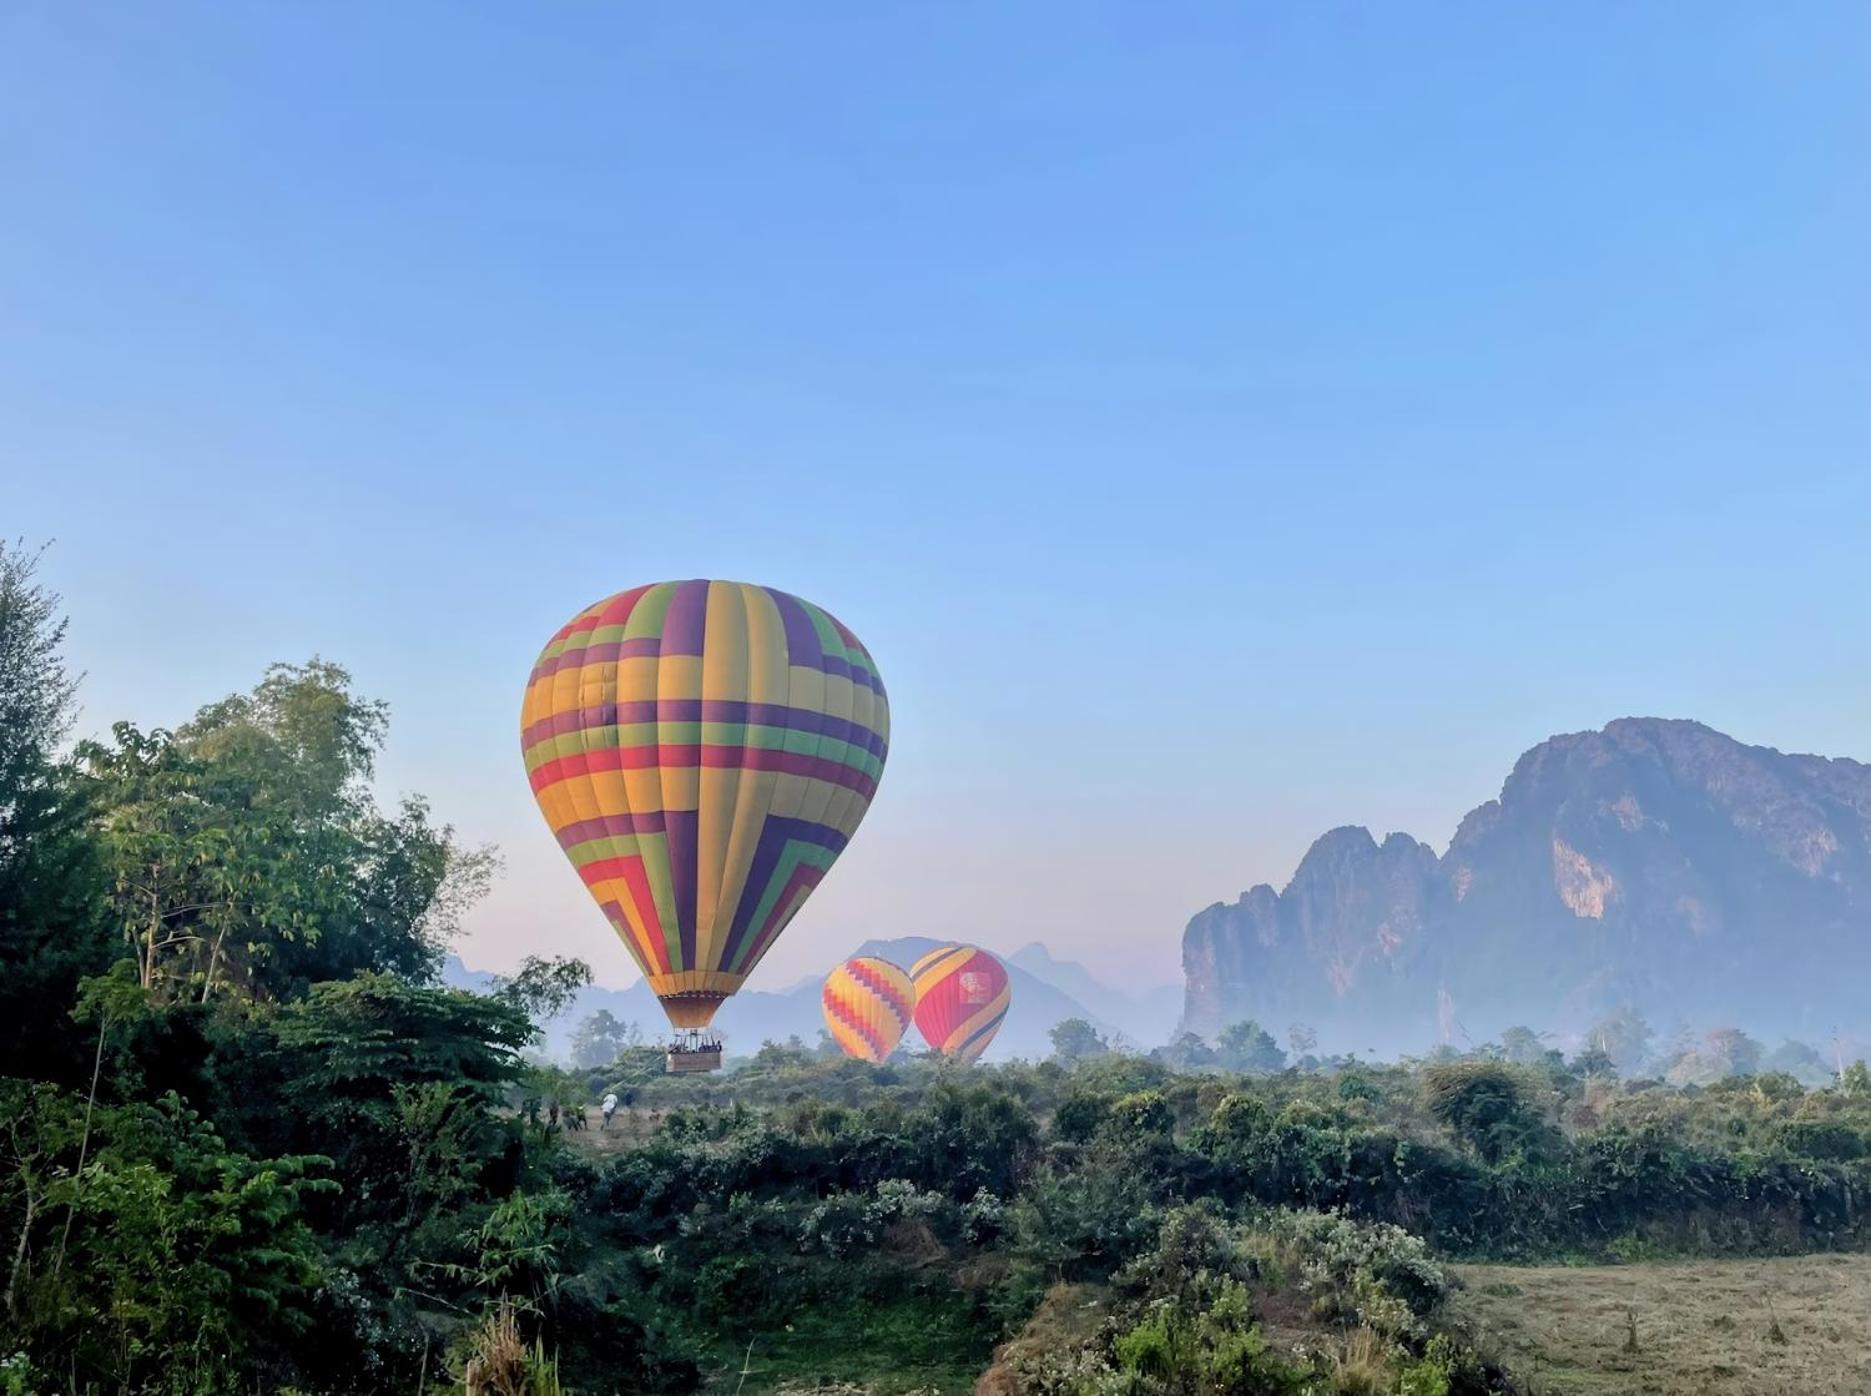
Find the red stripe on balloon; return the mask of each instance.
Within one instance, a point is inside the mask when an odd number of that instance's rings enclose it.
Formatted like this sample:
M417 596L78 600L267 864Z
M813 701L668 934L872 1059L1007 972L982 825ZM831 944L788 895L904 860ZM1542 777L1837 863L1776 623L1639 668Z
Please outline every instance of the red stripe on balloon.
M887 1050L875 1031L835 997L832 986L827 985L822 993L822 1000L825 1011L856 1033L870 1047L877 1059L887 1055Z
M874 993L890 1007L901 1023L907 1026L911 1012L910 1005L902 999L898 986L887 976L878 972L864 957L848 960L844 967L847 973Z
M644 947L659 973L670 973L671 967L663 930L641 855L631 855L593 861L578 870L587 887L606 880L621 880L626 884L643 930Z

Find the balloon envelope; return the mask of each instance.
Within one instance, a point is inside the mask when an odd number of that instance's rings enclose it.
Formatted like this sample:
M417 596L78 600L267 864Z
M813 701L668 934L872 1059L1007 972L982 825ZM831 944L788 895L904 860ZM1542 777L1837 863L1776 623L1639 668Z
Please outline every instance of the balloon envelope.
M990 953L970 945L948 945L919 958L910 972L915 988L915 1023L928 1044L939 1052L969 1062L976 1060L991 1042L1007 1014L1011 997L1009 978L1003 964Z
M869 806L888 750L888 706L875 666L857 638L824 610L781 591L742 583L696 580L653 584L619 593L583 610L553 636L532 671L522 710L522 747L532 789L551 830L679 1030L705 1027L724 998L736 991L844 848Z
M914 1001L913 981L903 969L880 958L864 956L847 960L828 975L822 990L822 1009L830 1035L849 1056L873 1062L883 1062L895 1048L912 1020Z

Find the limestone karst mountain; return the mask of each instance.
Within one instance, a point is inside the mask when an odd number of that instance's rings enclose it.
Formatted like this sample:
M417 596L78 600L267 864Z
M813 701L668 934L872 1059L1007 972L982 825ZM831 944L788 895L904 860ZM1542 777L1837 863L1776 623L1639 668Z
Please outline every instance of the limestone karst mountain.
M1442 857L1405 833L1379 843L1363 828L1336 828L1315 842L1282 892L1264 885L1196 914L1184 932L1185 1026L1202 1033L1250 1016L1278 1032L1304 1021L1334 1050L1419 1050L1439 1040L1481 1041L1513 1022L1576 1032L1613 1007L1630 1003L1657 1025L1738 1023L1760 1036L1782 1033L1818 1042L1871 1030L1871 765L1746 745L1695 722L1634 718L1544 741L1520 758L1498 797L1468 814Z

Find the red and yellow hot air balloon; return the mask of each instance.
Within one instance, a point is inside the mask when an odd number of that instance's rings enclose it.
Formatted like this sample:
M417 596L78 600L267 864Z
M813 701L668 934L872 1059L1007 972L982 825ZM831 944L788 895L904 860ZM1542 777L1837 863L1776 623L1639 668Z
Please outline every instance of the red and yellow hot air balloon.
M937 1051L968 1063L976 1060L989 1045L1006 1016L1012 998L1008 974L997 957L972 945L947 945L918 958L911 971L915 992L915 1022L924 1039Z
M522 746L530 782L547 823L679 1031L703 1030L754 968L849 841L870 804L885 761L889 732L887 701L873 661L852 633L821 608L779 590L735 582L692 580L639 586L586 607L552 637L531 673L522 711Z
M822 989L822 1010L830 1034L847 1055L878 1064L892 1053L912 1020L915 1000L911 977L896 965L877 957L860 956L848 960L830 972Z

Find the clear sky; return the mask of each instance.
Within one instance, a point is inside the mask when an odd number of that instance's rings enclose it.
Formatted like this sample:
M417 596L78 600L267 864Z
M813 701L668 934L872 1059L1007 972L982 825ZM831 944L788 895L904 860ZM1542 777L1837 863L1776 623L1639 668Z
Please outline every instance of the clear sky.
M785 984L875 933L960 936L1009 950L1032 938L1138 982L1173 980L1186 917L1260 879L1282 884L1314 835L1339 822L1409 830L1439 847L1535 740L1633 713L1697 717L1752 742L1871 759L1871 9L1863 5L780 4L12 4L0 11L0 532L56 541L47 574L67 599L89 728L175 721L279 659L325 654L394 706L385 790L420 789L471 839L499 842L509 870L463 947L470 964L500 967L528 950L585 954L611 984L634 975L532 809L516 750L520 686L539 645L579 606L639 580L708 575L762 581L818 600L862 636L891 686L896 740L869 822L755 981Z

